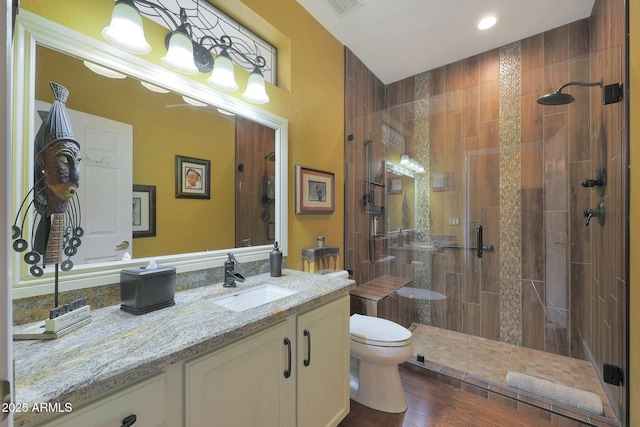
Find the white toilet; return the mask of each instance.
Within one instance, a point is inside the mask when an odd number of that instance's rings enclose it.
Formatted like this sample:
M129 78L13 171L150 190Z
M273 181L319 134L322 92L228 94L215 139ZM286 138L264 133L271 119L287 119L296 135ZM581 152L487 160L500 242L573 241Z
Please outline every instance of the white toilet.
M396 323L385 319L355 314L350 319L351 381L350 379L351 399L367 407L384 412L395 413L403 412L408 408L398 369L398 365L408 360L413 353L412 333L407 329Z

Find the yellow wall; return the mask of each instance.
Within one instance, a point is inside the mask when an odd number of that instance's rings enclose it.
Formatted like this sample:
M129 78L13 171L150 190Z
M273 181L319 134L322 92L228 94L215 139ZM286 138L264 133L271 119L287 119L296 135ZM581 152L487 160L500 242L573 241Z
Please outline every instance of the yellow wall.
M279 73L279 86L266 85L271 102L260 107L287 119L289 123L289 224L288 229L289 241L288 268L302 269L301 250L306 247L315 246L317 235L326 235L326 244L343 247L344 154L343 150L344 134L344 50L342 45L313 19L295 0L247 0L243 3L237 0L221 0L214 3L232 16L248 26L260 35L277 45L280 58L278 65ZM80 8L76 0L22 0L21 7L100 40L100 32L104 26L108 25L113 4L112 0L84 0ZM336 181L336 211L332 214L296 216L294 202L294 166L297 164L334 173ZM162 49L155 49L144 58L159 64ZM246 80L246 73L237 69L239 82ZM203 82L207 76L199 75L196 79ZM239 97L243 88L231 95Z
M630 213L629 224L630 242L629 246L630 274L628 285L630 289L629 314L630 346L630 366L627 380L629 385L631 394L628 406L630 413L630 426L640 426L640 311L638 307L640 303L640 290L638 286L640 279L640 266L638 262L640 251L640 242L638 238L640 219L640 179L636 169L640 167L640 130L639 126L640 104L639 97L633 94L640 94L640 1L629 1L630 41L629 63L630 105L630 150L629 154L630 164Z

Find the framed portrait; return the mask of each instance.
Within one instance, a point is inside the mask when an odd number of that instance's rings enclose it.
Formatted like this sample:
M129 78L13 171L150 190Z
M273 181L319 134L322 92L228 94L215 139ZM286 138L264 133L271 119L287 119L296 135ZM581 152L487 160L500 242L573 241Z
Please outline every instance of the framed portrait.
M176 198L189 198L210 199L210 161L208 160L176 155L175 164L175 182Z
M333 173L311 169L296 165L296 214L331 213L335 212L335 182Z
M402 178L400 177L391 177L393 178L389 178L389 188L388 190L389 194L402 194L403 184Z
M156 187L147 185L133 185L132 210L133 238L148 237L156 237Z

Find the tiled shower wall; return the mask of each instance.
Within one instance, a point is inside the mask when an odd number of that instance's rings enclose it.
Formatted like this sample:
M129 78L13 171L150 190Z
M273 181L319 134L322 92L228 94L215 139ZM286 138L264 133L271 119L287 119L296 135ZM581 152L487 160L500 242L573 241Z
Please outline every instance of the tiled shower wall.
M389 158L389 148L380 143L381 109L388 109L396 130L406 137L405 151L427 167L427 173L417 178L420 197L418 227L425 236L455 238L457 242L475 244L475 225L483 224L485 244L493 244L497 249L478 260L464 251L449 249L414 255L421 260L426 256L428 266L418 273L415 284L447 295L447 301L431 305L427 318L432 325L568 356L591 360L600 372L604 362L624 366L624 318L626 287L626 140L623 103L602 106L598 88L570 88L577 101L568 106L542 107L534 100L570 81L596 81L603 77L605 84L624 81L624 2L620 0L597 1L591 17L500 48L385 86L347 49L346 56L346 134L354 137L346 146L347 165L345 267L353 269L358 284L391 272L387 263L372 261L385 258L385 243L370 244L368 215L363 212L362 196L365 192L363 139L373 139L373 164ZM593 222L586 228L582 210L596 207L603 198L608 213L604 225ZM603 192L581 187L580 182L594 176L596 167L606 167L608 182ZM444 173L450 181L448 191L432 192L430 179L432 173ZM624 397L621 387L607 386L620 414ZM449 218L467 218L467 227L449 225Z

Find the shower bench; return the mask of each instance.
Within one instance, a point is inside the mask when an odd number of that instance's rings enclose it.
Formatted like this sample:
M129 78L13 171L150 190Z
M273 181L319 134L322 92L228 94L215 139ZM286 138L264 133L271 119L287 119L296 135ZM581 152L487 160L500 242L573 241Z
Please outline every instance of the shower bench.
M403 298L396 295L396 291L402 287L410 285L413 281L410 279L386 275L384 275L354 288L350 290L351 300L351 314L355 313L384 318L390 320L407 327L415 320L415 301L411 299Z

